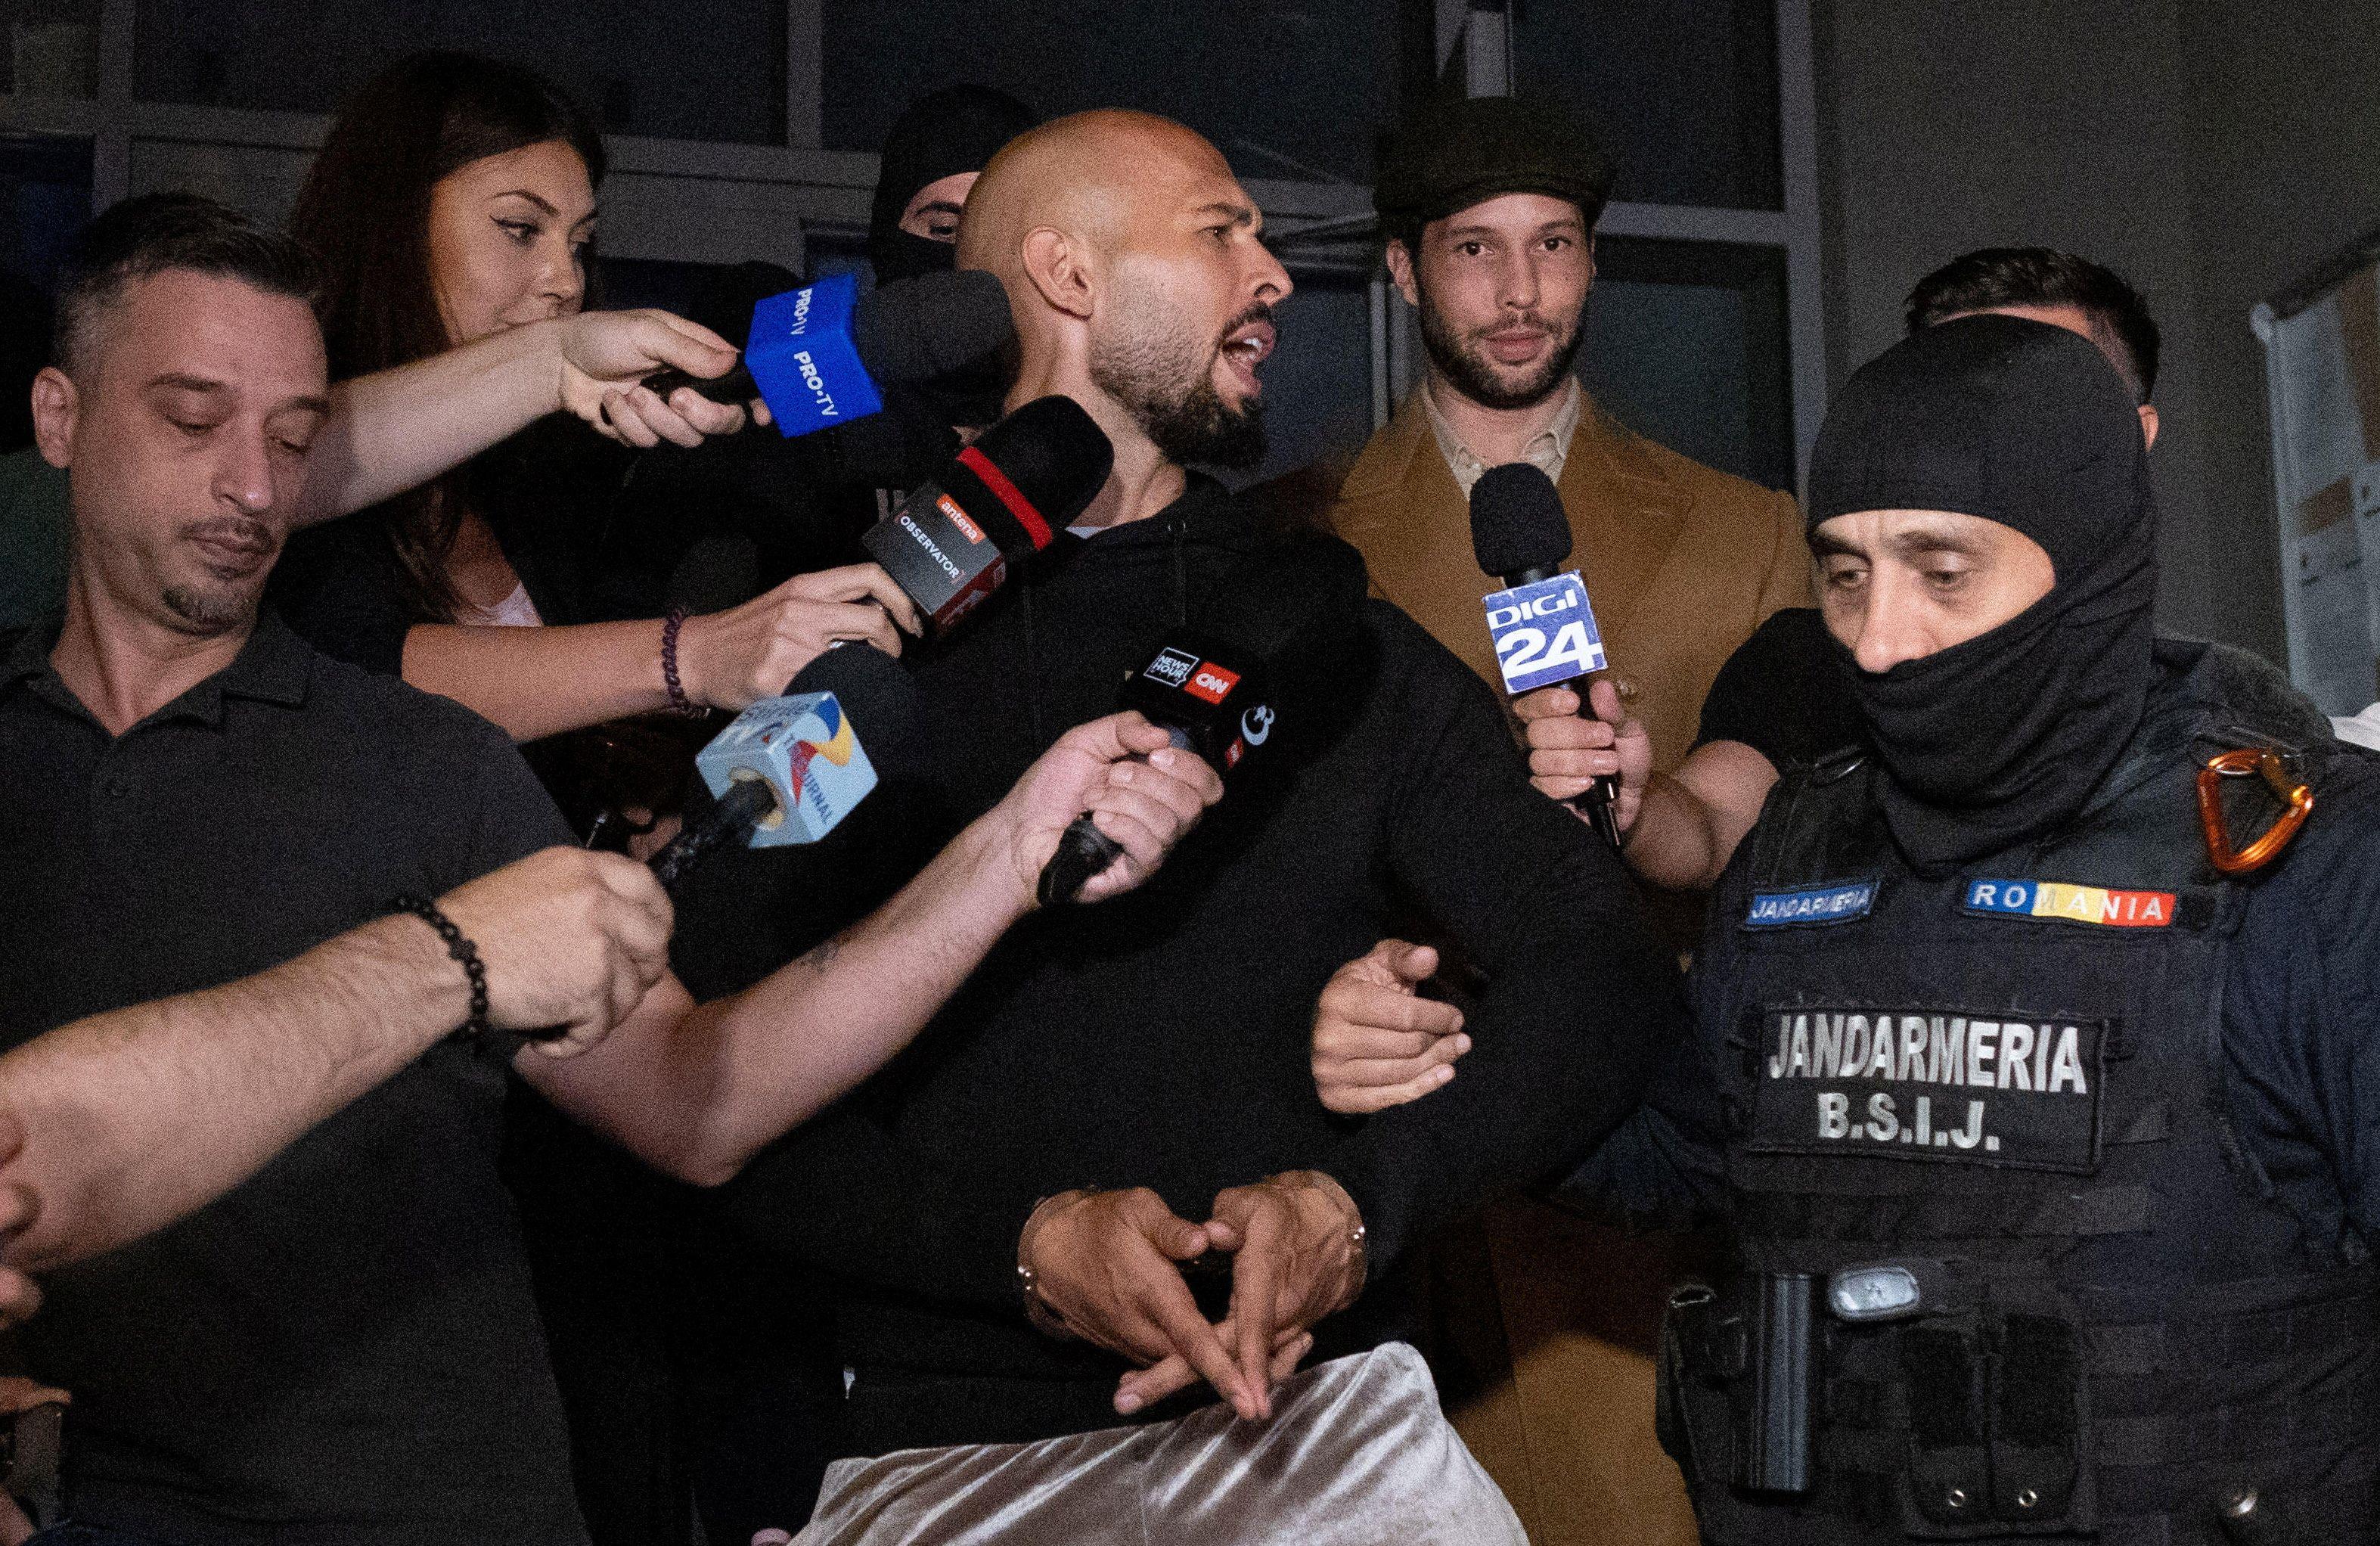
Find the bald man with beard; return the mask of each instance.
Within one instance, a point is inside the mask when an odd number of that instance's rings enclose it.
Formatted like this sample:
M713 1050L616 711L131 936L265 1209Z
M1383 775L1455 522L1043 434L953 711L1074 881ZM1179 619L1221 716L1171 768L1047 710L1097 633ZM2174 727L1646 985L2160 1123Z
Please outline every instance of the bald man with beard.
M1020 339L1012 408L1052 393L1080 403L1114 443L1113 473L1065 542L1004 589L917 676L937 724L936 813L885 803L879 823L919 837L984 804L1064 727L1111 710L1119 681L1255 573L1305 607L1281 624L1330 669L1296 716L1285 693L1275 742L1140 897L1094 911L1056 909L995 952L905 1061L752 1166L728 1202L757 1239L838 1275L850 1453L1042 1437L1175 1413L1217 1390L1251 1418L1313 1340L1326 1353L1368 1346L1402 1330L1385 1272L1439 1222L1555 1169L1609 1129L1680 1022L1672 969L1638 918L1618 861L1531 789L1491 694L1457 659L1391 606L1365 601L1361 562L1335 538L1271 528L1193 465L1251 467L1263 453L1260 372L1291 279L1260 242L1261 216L1210 143L1163 118L1108 111L1061 119L1023 136L991 161L965 204L958 260L1004 280ZM1362 1124L1332 1118L1313 1095L1306 1042L1318 994L1341 961L1369 947L1393 918L1458 939L1487 978L1467 1011L1479 1043L1439 1096ZM779 919L801 883L777 850L725 856L735 893L700 925ZM802 942L750 951L756 972Z

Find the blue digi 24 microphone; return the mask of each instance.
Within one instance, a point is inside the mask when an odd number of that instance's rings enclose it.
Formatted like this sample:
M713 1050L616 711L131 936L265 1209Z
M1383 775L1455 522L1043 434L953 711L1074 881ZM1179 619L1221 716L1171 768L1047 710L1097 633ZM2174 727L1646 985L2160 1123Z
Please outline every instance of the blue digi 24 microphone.
M674 889L710 852L732 841L757 847L812 843L825 835L866 798L879 782L877 765L860 741L856 720L864 718L876 755L895 770L919 763L913 743L921 733L922 713L916 688L897 662L864 644L847 644L824 651L793 680L786 694L750 705L697 756L696 768L717 803L688 824L649 861L665 888Z
M1490 469L1474 485L1469 505L1476 562L1484 572L1498 577L1506 589L1487 594L1483 603L1505 688L1510 697L1575 680L1605 668L1607 658L1584 582L1578 570L1557 571L1573 545L1571 527L1554 482L1539 469L1524 461ZM1607 774L1569 803L1585 813L1597 833L1616 849L1621 840L1612 807L1618 783ZM1580 686L1581 712L1585 713L1584 685Z
M856 274L830 274L797 289L765 298L754 307L742 359L718 378L699 379L672 369L658 372L642 383L663 397L686 385L713 401L739 403L757 396L766 402L780 433L789 438L833 428L882 410L880 383L925 381L951 373L1003 346L1014 335L1006 291L995 275L978 270L921 274L859 297Z

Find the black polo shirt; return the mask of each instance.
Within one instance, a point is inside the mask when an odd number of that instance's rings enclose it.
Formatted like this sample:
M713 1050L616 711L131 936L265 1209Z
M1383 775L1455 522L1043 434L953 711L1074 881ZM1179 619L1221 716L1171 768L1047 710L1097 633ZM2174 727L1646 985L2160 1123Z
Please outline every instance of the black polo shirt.
M368 1543L581 1542L563 1426L514 1214L495 1169L504 1070L452 1039L304 1138L246 1183L187 1220L123 1249L51 1275L45 1309L20 1333L34 1373L73 1392L66 1476L74 1516L191 1546L237 1541ZM81 1016L254 974L381 913L397 892L434 895L568 834L503 733L455 704L322 657L269 615L231 665L115 738L91 716L49 665L56 620L0 644L0 1047ZM225 1103L240 1099L237 1075L212 1084Z

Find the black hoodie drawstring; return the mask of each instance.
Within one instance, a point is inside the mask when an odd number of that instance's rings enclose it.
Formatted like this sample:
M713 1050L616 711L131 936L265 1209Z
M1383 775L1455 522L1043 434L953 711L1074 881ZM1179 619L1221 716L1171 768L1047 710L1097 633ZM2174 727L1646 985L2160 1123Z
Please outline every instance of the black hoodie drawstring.
M1187 626L1186 521L1177 515L1168 522L1171 555L1175 590L1175 606L1174 626L1178 627Z
M1030 564L1020 564L1018 575L1024 634L1024 686L1026 696L1033 746L1042 746L1045 741L1039 696L1033 601L1034 584Z

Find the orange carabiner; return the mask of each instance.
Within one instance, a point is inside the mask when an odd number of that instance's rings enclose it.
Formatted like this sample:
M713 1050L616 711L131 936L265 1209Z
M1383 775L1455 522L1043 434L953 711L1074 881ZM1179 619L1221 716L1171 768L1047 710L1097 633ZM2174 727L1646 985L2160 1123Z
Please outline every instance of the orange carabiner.
M2258 870L2277 857L2301 829L2314 806L2314 796L2309 785L2293 778L2281 756L2268 748L2228 750L2213 757L2196 776L2197 801L2209 857L2216 869L2226 875L2242 875ZM2227 776L2242 776L2259 773L2286 809L2271 827L2243 848L2232 847L2220 802L2220 782Z

